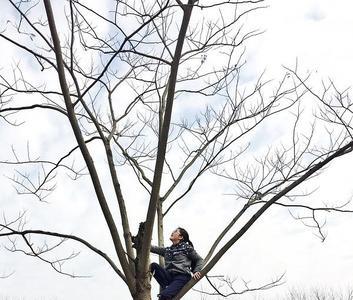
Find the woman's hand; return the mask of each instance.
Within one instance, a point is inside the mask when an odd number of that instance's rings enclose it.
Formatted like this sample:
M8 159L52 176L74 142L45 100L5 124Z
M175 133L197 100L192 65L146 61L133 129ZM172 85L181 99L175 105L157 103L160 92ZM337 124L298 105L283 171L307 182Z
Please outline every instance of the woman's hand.
M198 280L202 277L200 272L195 272L192 277L193 277L194 280Z

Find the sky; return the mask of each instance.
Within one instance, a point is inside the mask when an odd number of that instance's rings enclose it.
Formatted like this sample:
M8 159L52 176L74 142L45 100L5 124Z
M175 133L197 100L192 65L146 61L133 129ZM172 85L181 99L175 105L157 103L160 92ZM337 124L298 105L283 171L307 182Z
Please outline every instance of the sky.
M275 299L292 288L307 289L316 288L342 290L353 288L351 280L353 273L353 237L350 233L353 223L352 215L331 213L326 216L327 238L323 244L315 235L313 231L292 218L286 210L272 207L221 260L210 275L225 275L237 279L236 283L241 288L242 280L249 281L256 286L267 282L284 273L285 285L259 294L254 293L229 299ZM353 68L353 42L351 38L353 4L347 0L336 2L321 0L273 0L266 2L268 7L246 20L265 32L248 43L245 57L247 62L243 80L253 81L264 69L268 78L278 78L283 72L283 66L292 67L298 59L300 71L313 73L313 78L318 80L332 78L341 89L353 85L350 72ZM82 252L73 262L68 263L68 269L77 274L86 275L90 277L72 279L56 273L47 265L20 253L10 253L0 246L0 275L14 272L9 278L0 280L0 299L50 300L73 299L129 299L127 289L103 260L76 244L64 245L63 252L69 253L73 250ZM78 181L79 188L69 185L67 177L59 178L63 188L58 188L51 197L55 199L48 204L40 203L32 198L16 196L10 181L4 176L10 171L7 167L1 166L2 179L0 183L2 194L0 200L1 214L3 210L8 215L15 215L22 210L26 210L29 225L36 229L43 224L49 229L59 228L66 232L72 232L100 245L108 253L112 254L112 247L101 216L97 211L98 206L93 200L93 190L84 179ZM189 197L194 200L176 207L174 214L169 216L165 228L166 235L179 225L188 229L190 237L201 256L206 255L210 240L214 239L223 228L225 220L231 220L236 208L229 184L220 181L215 187L213 179L205 178L199 182L194 192ZM12 144L19 143L23 146L33 130L38 134L30 140L34 157L41 152L52 153L64 147L61 143L61 137L70 134L70 127L60 127L60 117L53 119L39 114L27 122L26 128L14 129L0 129L2 144L0 155L6 155ZM352 164L353 156L349 154L333 163L321 176L310 181L311 186L320 188L307 201L324 201L342 203L351 198L353 193L348 166ZM136 191L135 202L127 205L135 224L131 225L135 231L144 214L142 208L144 201L142 191ZM208 283L204 279L195 288L210 290ZM122 178L122 186L129 186L130 173ZM184 299L202 299L201 295L190 293ZM154 282L152 295L156 295L157 287ZM0 60L1 64L7 61L4 54ZM9 54L9 50L5 44L3 52ZM41 140L47 141L44 145Z

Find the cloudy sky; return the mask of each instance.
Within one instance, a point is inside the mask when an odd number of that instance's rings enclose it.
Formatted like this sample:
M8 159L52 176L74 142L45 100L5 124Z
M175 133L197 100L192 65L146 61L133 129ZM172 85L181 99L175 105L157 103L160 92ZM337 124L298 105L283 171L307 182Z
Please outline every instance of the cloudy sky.
M353 237L350 230L353 225L353 216L331 213L327 215L325 231L329 235L324 243L314 236L314 232L293 219L285 209L273 208L224 256L211 275L225 274L232 278L237 278L241 289L241 280L251 281L254 286L263 284L284 273L285 285L261 294L266 300L281 294L291 288L328 288L343 290L353 286L351 280L353 273ZM282 65L293 67L297 58L302 72L312 71L316 80L332 78L341 89L352 85L353 58L352 19L353 4L348 0L331 1L325 0L273 0L265 2L269 6L249 19L255 27L263 29L265 33L249 42L246 54L247 63L245 76L249 81L255 78L264 70L269 78L276 78L283 73ZM18 253L11 253L0 247L0 274L15 273L8 278L0 281L0 299L64 299L129 299L127 288L121 282L107 264L84 248L71 244L62 249L68 253L75 249L82 252L78 258L67 266L74 273L90 276L86 278L73 279L57 274L47 265ZM39 203L32 198L16 196L11 184L4 176L0 183L1 191L0 208L9 215L15 215L20 210L28 210L28 221L33 228L40 228L41 223L54 230L59 226L62 231L75 233L101 245L104 250L111 254L111 245L101 216L96 213L97 205L86 200L92 198L92 188L84 185L78 194L75 186L65 185L65 178L60 179L65 188L59 188L51 197L58 199L47 204ZM230 188L220 183L215 187L207 178L201 181L191 196L194 202L181 205L167 220L166 234L179 225L187 228L198 253L206 255L210 240L215 238L224 225L224 220L231 220L236 207L231 196L225 194ZM0 154L4 156L19 139L23 145L31 131L37 132L36 138L30 139L33 153L55 152L60 143L60 136L70 133L70 128L58 127L60 120L46 119L41 116L41 123L33 119L26 128L0 130L2 144ZM353 195L349 165L353 164L353 158L350 154L331 165L323 175L311 182L312 186L321 188L308 200L343 203ZM137 224L143 217L143 212L137 207L128 207L135 222L132 229L137 230ZM206 281L202 281L196 288L211 289ZM184 299L201 299L201 296L189 294ZM9 175L8 168L1 166L1 175ZM135 205L144 199L137 192ZM255 294L251 294L237 299L254 299ZM122 178L123 184L129 185L129 178ZM1 64L8 59L2 54ZM43 145L41 138L51 142ZM155 284L153 294L157 292ZM217 217L212 213L217 210Z

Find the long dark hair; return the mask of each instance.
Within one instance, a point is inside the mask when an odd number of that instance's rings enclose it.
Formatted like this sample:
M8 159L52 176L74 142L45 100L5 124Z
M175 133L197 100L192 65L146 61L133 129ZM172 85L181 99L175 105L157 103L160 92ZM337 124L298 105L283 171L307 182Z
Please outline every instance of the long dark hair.
M193 247L193 243L190 241L188 232L183 228L179 227L177 228L180 234L183 238L183 241L187 243L191 246Z

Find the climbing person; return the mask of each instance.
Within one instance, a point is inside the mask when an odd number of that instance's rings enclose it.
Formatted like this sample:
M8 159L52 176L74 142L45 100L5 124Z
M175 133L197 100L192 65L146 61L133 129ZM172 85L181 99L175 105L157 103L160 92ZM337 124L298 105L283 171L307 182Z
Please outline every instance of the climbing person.
M165 269L155 262L150 265L150 269L153 276L157 281L161 287L161 291L159 295L159 300L170 300L177 294L192 277L194 280L198 280L202 277L200 272L203 264L203 260L194 249L188 233L185 229L179 227L171 233L170 240L173 244L169 247L163 247L151 246L151 252L164 257L165 261Z

